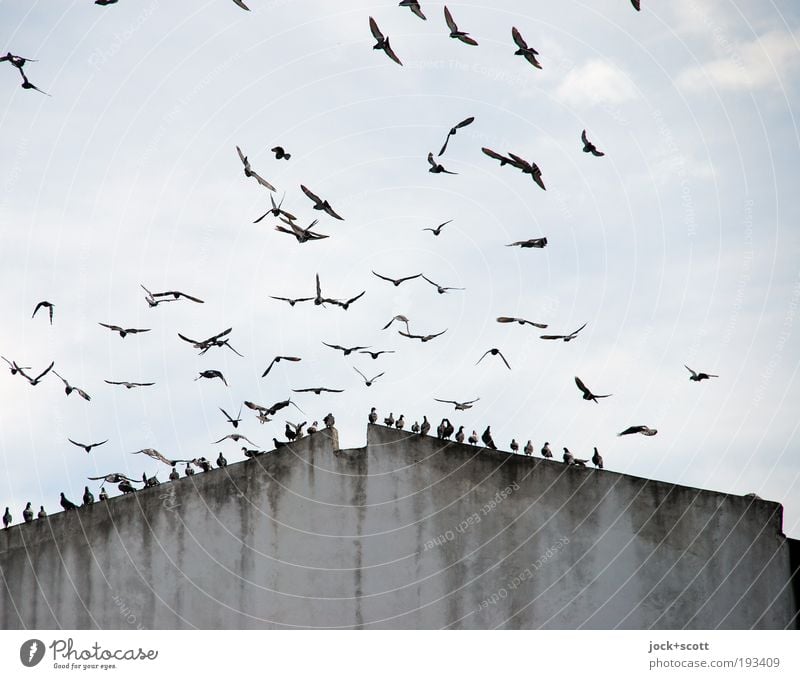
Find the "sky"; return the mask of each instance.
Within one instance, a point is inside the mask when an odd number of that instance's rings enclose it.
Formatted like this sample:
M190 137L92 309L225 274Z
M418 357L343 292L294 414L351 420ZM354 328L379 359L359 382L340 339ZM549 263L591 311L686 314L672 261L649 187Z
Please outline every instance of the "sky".
M608 469L649 478L781 502L786 534L800 537L800 455L798 451L800 240L797 181L800 8L795 3L751 0L643 0L640 13L626 1L448 3L457 23L480 43L476 48L448 38L441 3L423 2L424 22L393 1L251 0L247 13L228 0L145 0L98 7L88 0L57 2L0 2L0 49L38 60L24 67L29 80L51 96L21 89L17 69L0 62L0 354L38 372L48 365L93 397L85 403L50 374L35 388L5 369L0 374L0 501L19 520L26 501L57 512L60 491L79 502L87 477L114 472L167 476L169 468L130 452L151 447L172 458L242 459L236 444L211 445L231 430L219 408L235 414L243 400L269 405L306 386L341 388L344 394L294 395L297 404L262 426L246 408L240 431L268 451L288 420L312 422L334 413L342 447L364 446L368 410L436 423L444 416L480 434L488 424L501 450L514 439L588 458L597 445ZM302 245L274 229L274 218L252 224L269 207L269 192L243 175L236 144L285 200L284 208L331 238ZM269 296L313 296L316 272L328 297L367 293L349 309L277 302ZM484 157L482 146L534 160L542 170L546 193L522 173ZM203 339L232 326L231 343L245 358L220 348L200 356L176 334ZM588 324L571 343L543 341L534 327L498 324L497 316L518 316L550 325L547 332L566 333ZM440 148L450 127L471 115L476 121L453 137L442 162L457 175L430 174L425 157ZM448 332L425 345L381 328L396 314L405 314L414 333ZM147 306L140 283L154 291L178 289L206 300ZM368 17L375 17L404 66L373 50ZM539 51L540 71L513 53L512 25ZM371 271L394 277L423 273L441 285L466 288L441 295L421 278L393 287ZM397 351L380 357L343 356L321 342ZM344 222L315 211L300 184L329 200ZM574 376L598 393L614 394L596 404L581 400ZM152 330L121 339L98 322ZM547 236L546 249L520 250L507 243ZM127 391L104 380L155 381L155 387ZM481 400L461 414L432 399ZM638 423L659 429L655 437L616 435ZM32 311L41 299L55 303L54 325ZM583 154L580 138L583 128L606 156ZM301 356L301 363L282 363L260 378L273 356L283 354ZM229 384L194 378L205 369L221 369ZM66 441L110 441L88 454ZM685 365L720 377L693 384ZM269 153L279 143L293 155L287 163ZM386 373L368 388L352 367L371 375ZM453 219L437 238L422 229ZM512 370L497 357L480 355L499 347Z

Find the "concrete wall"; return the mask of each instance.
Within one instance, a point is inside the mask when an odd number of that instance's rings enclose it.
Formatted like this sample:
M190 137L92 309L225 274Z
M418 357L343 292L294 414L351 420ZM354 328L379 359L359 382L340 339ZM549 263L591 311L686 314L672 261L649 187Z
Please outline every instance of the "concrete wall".
M775 503L733 496L460 445L370 425L365 449L338 451L332 433L324 431L262 457L0 532L0 625L4 628L258 628L281 627L452 628L782 628L795 625L798 597L791 580L793 552L781 531L782 507Z

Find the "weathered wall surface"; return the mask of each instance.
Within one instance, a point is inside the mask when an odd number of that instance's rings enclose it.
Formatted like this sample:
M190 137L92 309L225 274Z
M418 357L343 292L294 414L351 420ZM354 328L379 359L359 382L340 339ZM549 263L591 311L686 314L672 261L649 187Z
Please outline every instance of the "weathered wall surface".
M259 458L0 532L0 625L4 628L195 628L344 627L380 628L782 628L795 625L798 595L790 578L796 555L781 531L782 510L779 504L694 489L454 444L371 425L366 449L338 451L326 431Z

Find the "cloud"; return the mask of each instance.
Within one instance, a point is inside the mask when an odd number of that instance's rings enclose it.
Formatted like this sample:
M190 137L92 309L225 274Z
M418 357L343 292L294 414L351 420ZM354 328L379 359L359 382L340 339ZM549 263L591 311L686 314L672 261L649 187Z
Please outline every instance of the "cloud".
M631 79L622 69L607 61L599 59L592 59L568 73L564 81L559 87L556 93L557 98L568 105L577 106L589 104L594 105L601 103L616 105L637 98L636 89Z
M685 70L678 76L678 85L687 90L704 90L710 85L724 90L743 91L779 86L789 73L798 67L798 34L784 31L771 31L750 42L738 46L726 41L719 43L727 55Z

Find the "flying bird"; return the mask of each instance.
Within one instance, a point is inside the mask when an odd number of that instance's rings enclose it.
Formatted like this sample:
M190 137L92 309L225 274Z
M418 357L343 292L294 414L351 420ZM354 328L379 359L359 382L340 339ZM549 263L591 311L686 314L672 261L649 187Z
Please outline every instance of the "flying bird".
M79 388L73 386L69 384L70 383L54 370L53 369L53 373L64 383L65 387L65 392L68 397L73 391L77 392L80 397L87 401L91 401L91 397L83 390Z
M357 353L368 354L371 356L373 360L376 360L381 354L397 353L393 350L382 350L374 352L367 350L362 350Z
M247 178L255 178L258 182L258 183L266 188L270 191L275 192L277 189L253 170L247 156L245 156L239 146L235 146L241 161L244 166L244 173Z
M497 322L506 324L515 322L521 325L528 324L537 328L546 329L549 325L530 321L522 318L510 317L501 317L496 318Z
M495 348L491 348L484 353L476 364L477 365L482 361L485 356L490 354L493 356L500 356L506 366L509 370L511 369L506 359L499 349Z
M705 373L706 372L696 372L687 366L684 366L688 369L691 374L689 378L692 381L699 382L706 379L715 378L719 377L718 375Z
M398 64L402 66L402 61L397 56L390 45L389 38L383 35L373 18L369 16L369 24L371 32L377 43L373 47L374 50L383 50L388 57Z
M222 373L218 370L212 370L205 370L200 372L198 377L196 377L194 381L196 381L202 378L209 379L219 378L227 386L229 386Z
M393 283L395 287L397 287L404 282L418 278L423 274L419 274L407 276L397 279L395 279L379 274L372 269L372 273L377 277L383 280Z
M277 160L290 160L291 156L291 153L287 153L282 146L275 146L270 151L274 153Z
M323 200L302 184L301 189L306 196L314 202L313 209L323 211L338 220L345 220L335 212L327 200Z
M542 177L542 172L536 163L529 162L522 158L512 153L509 153L512 165L521 170L525 174L530 174L535 183L543 190L546 190Z
M34 378L29 377L23 370L22 368L17 367L18 372L28 380L31 386L36 386L47 374L54 366L54 362L51 363L44 371Z
M409 320L406 316L402 315L395 315L381 330L386 330L396 321L404 323L408 332L409 328Z
M131 483L136 483L141 482L133 479L132 479L123 474L119 473L111 473L106 475L98 477L86 477L90 480L100 480L104 483L111 483L109 484L119 483L123 481L127 481Z
M9 366L11 374L15 375L19 373L25 376L23 371L31 369L30 367L19 367L15 361L11 361L4 357L0 356Z
M36 306L33 313L31 318L34 318L36 314L40 308L47 308L49 312L49 319L51 326L53 321L54 306L55 305L48 301L40 301Z
M464 411L473 407L473 404L480 400L480 397L473 400L464 402L460 402L451 400L445 400L434 398L435 401L449 404L453 404L456 411Z
M270 296L271 298L276 300L288 302L290 306L294 307L296 303L301 302L314 300L314 297L306 298L289 298L273 296Z
M530 64L539 69L543 69L536 57L539 53L528 45L516 27L512 27L512 37L518 48L514 53L516 55L523 56Z
M587 138L586 130L584 129L581 136L581 139L583 143L583 151L586 153L590 153L597 157L601 157L605 155L605 153L598 150L596 146L591 142Z
M401 0L398 6L405 7L409 7L414 14L423 20L426 20L426 17L422 11L420 4L417 0Z
M66 498L62 491L60 494L60 504L64 511L74 510L77 509L77 505L72 502Z
M47 96L51 96L51 95L42 90L30 82L22 69L19 69L23 79L21 86L23 89L30 90L30 89L35 90Z
M475 118L473 117L469 117L464 120L458 123L450 129L448 133L445 141L438 155L441 156L444 154L447 148L449 141L451 137L456 135L458 130L463 128L469 125L474 122Z
M427 160L430 165L429 172L434 173L444 173L454 175L459 174L445 169L444 166L436 162L434 159L433 153L429 152Z
M283 360L294 362L297 362L303 360L299 357L289 356L276 356L270 363L264 372L261 377L263 378L267 376L272 368L274 364L278 363Z
M103 380L108 384L112 385L125 386L128 390L137 387L142 387L153 386L155 383L150 382L148 383L130 382L126 381L115 381Z
M470 37L468 33L459 30L449 10L445 5L444 10L445 18L447 25L450 30L450 37L461 41L466 44L470 45L477 46L478 42L474 39Z
M541 339L550 340L563 340L564 342L568 342L575 338L586 326L586 323L579 328L573 332L567 335L544 335L540 336Z
M129 334L135 334L147 332L151 331L149 329L127 328L123 328L119 326L100 322L99 325L107 328L113 331L119 333L121 338L125 338Z
M575 382L580 391L582 392L583 396L582 395L583 400L592 401L598 403L597 398L606 398L611 396L614 394L604 394L606 395L595 394L590 391L579 377L575 376Z
M521 241L517 241L505 246L510 247L518 246L522 248L534 248L541 249L547 246L548 242L547 237L543 237L539 238L535 238Z
M201 350L201 353L204 353L213 346L221 346L223 343L220 338L226 337L232 331L231 327L205 340L199 341L191 339L178 332L178 337L184 341L190 344L195 348Z
M333 349L343 351L344 356L347 356L354 352L365 349L369 349L371 347L365 346L345 347L338 345L334 345L323 342L322 343L326 346Z
M234 428L238 428L239 423L242 421L241 416L242 406L240 406L237 418L232 418L223 408L219 408L228 421Z
M69 442L76 446L85 449L86 453L90 453L92 448L100 446L107 443L108 439L101 442L89 444L80 443L68 438Z
M167 292L153 293L153 298L166 297L172 297L173 300L185 299L196 303L203 304L204 301L194 296L184 293L180 291L165 291Z
M423 274L422 278L432 285L437 288L437 292L440 294L444 294L451 290L464 290L465 288L450 287L442 286L434 282L425 276Z
M436 338L448 331L446 329L438 333L425 335L418 335L400 331L397 332L403 336L412 339L418 339L424 343Z
M633 434L642 434L646 436L653 436L657 434L657 429L652 429L644 425L638 425L636 426L631 426L626 429L618 434L616 435L621 436Z
M258 447L257 445L251 441L245 436L241 434L233 433L234 434L229 434L216 441L212 444L218 444L226 440L232 440L238 443L243 440L252 445Z
M429 227L421 229L424 231L431 231L434 236L439 236L444 226L452 222L454 220L449 220L445 222L440 224L435 228L431 228Z
M367 387L369 387L379 378L386 373L383 372L371 378L367 378L359 369L354 366L354 370L363 378Z
M281 221L288 225L288 229L280 225L276 225L275 230L294 236L299 243L303 243L314 240L328 239L328 235L318 233L311 230L318 222L318 219L311 222L308 227L304 228L299 227L293 222L281 216Z
M341 393L345 390L341 389L335 389L324 387L314 387L310 388L294 389L292 391L296 393L313 393L316 395L321 395L322 392L331 393Z
M282 205L285 198L285 193L278 204L275 203L274 198L270 193L270 199L272 207L260 217L252 223L259 223L270 214L276 217L280 217L282 216L291 221L295 221L296 217L290 213L282 209Z
M155 308L161 303L178 301L174 298L170 298L156 299L152 292L142 284L139 285L146 293L145 299L148 304L150 308Z
M190 462L187 460L172 460L165 457L157 450L150 448L145 448L130 454L143 454L155 460L173 467L178 463Z

